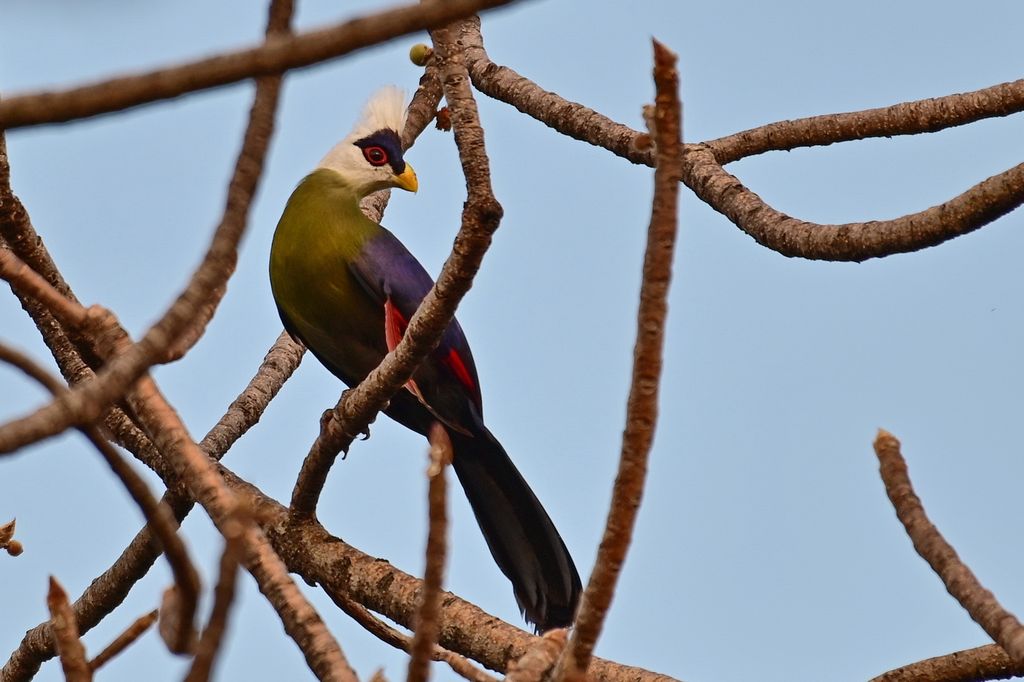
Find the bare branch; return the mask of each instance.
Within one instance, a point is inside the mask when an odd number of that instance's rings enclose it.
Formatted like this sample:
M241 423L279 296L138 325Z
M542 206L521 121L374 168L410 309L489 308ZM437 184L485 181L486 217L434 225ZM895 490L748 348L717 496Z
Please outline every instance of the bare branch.
M228 190L222 223L236 223L238 231L243 229L251 202L262 174L265 159L273 133L282 79L281 75L266 75L256 79L256 89L240 151ZM190 324L166 351L166 355L160 362L170 362L182 357L202 336L226 291L226 280L224 285L211 291L210 295L202 304ZM268 39L289 34L294 7L294 0L273 0L270 5L266 34ZM237 251L231 251L227 257L231 260L226 266L233 272L237 262Z
M859 261L923 249L979 229L1020 206L1024 201L1024 163L987 179L948 201L922 211L891 220L829 225L812 223L789 217L773 208L721 167L709 149L697 144L685 148L683 181L702 200L721 213L761 244L786 256L829 261Z
M91 670L95 671L135 642L143 634L156 622L159 611L154 610L140 617L94 658L88 662Z
M220 561L219 576L215 591L215 597L209 620L196 649L196 654L191 667L185 679L186 682L204 682L210 678L214 661L220 649L223 636L226 630L229 611L235 595L238 566L242 557L241 533L245 530L237 523L237 531L232 537L225 537L225 545Z
M652 136L656 149L654 192L641 287L633 368L620 461L605 529L588 585L582 597L573 632L553 674L553 680L577 680L585 678L595 644L600 634L631 539L646 477L647 461L656 427L667 302L677 227L679 178L681 173L681 111L676 56L654 40L654 78L656 89Z
M833 114L776 122L705 142L718 163L724 165L740 159L770 151L785 150L877 137L887 137L935 132L989 118L1006 116L1024 111L1024 78L969 92L896 104L891 106L846 113Z
M901 454L899 441L888 432L880 429L873 445L880 464L880 473L888 495L916 550L942 580L947 590L985 631L1010 657L1017 665L1024 665L1024 630L1017 618L1003 608L992 593L983 587L928 518L920 500L913 490L906 464Z
M506 4L512 0L451 0L406 6L347 21L334 26L293 36L269 39L260 46L228 53L165 69L117 78L63 91L29 93L11 96L0 102L0 128L11 129L34 125L64 122L104 114L260 76L276 75L288 70L314 65L407 34L436 27L485 9Z
M702 200L766 247L787 256L832 261L860 261L930 247L980 228L1024 204L1024 164L989 178L943 204L892 220L826 225L791 218L769 206L721 166L741 153L759 153L768 135L785 122L739 133L743 139L728 138L684 146L682 181ZM606 149L635 163L651 165L654 158L637 143L641 133L546 90L511 69L490 62L478 33L465 44L474 85L485 94L505 102L563 134ZM907 133L930 131L987 117L1004 115L1024 109L1024 80L975 92L906 104L921 117L918 124L907 124ZM838 123L831 127L823 117L802 120L811 145L893 133L885 122L896 108L836 115ZM868 117L862 135L851 135L863 115ZM787 131L787 145L797 138L796 127ZM830 131L835 136L830 141L825 135ZM995 98L1006 95L1007 103Z
M1024 665L1014 663L999 645L987 645L919 661L887 672L874 678L869 682L979 682L983 680L1007 679L1024 674Z
M397 630L375 616L365 607L335 590L329 585L322 585L324 590L335 604L365 629L384 643L403 651L410 652L412 644L411 638ZM463 656L435 644L430 651L431 660L446 662L455 673L472 682L496 682L495 678L473 665Z
M58 433L72 423L89 423L99 417L109 404L121 396L150 365L181 353L200 336L222 295L237 260L237 245L246 228L250 203L262 171L262 166L272 129L280 79L272 78L260 80L243 143L230 184L224 213L201 265L175 303L135 346L130 345L126 334L108 317L97 318L107 324L108 345L96 349L101 357L108 358L117 350L117 354L95 379L87 380L59 399L30 416L0 427L0 452L13 450L21 445ZM277 33L287 28L292 2L281 0L273 5L267 33ZM97 319L60 319L68 326L79 328L88 323L97 324ZM52 312L59 315L62 303L51 299L43 301ZM39 287L30 290L39 298Z
M84 426L79 429L100 453L139 507L166 555L180 593L178 624L170 645L171 651L183 651L194 638L193 620L200 589L200 579L183 543L176 532L177 523L168 507L158 502L145 482L100 433L95 426ZM55 396L67 390L61 383L28 357L0 342L0 361L13 365L41 384Z
M247 386L203 440L201 446L212 458L219 459L236 440L258 421L267 405L298 366L303 352L302 346L294 342L286 333L282 333ZM111 567L93 581L73 606L81 633L91 629L122 602L135 582L142 578L160 555L161 549L147 525L135 537ZM0 679L12 682L31 679L41 663L55 654L54 644L47 621L29 630L0 673ZM180 523L195 503L176 493L168 493L163 500L174 512L176 518Z
M228 485L251 502L269 541L291 570L310 584L319 584L327 591L347 595L353 600L407 628L412 629L417 598L423 583L386 562L365 554L329 533L312 517L296 515L220 464L220 471ZM504 671L510 661L523 655L535 637L484 612L472 604L446 592L441 607L439 645L477 661L493 670ZM638 668L594 658L589 671L596 679L611 682L672 682L673 678Z
M292 507L296 514L308 515L314 512L329 470L339 452L348 448L356 434L364 430L392 396L406 383L425 356L434 349L453 318L458 304L469 289L502 216L502 208L493 195L482 131L460 52L444 56L439 49L435 58L441 71L444 91L455 120L455 137L467 182L468 198L463 211L462 224L451 253L433 287L410 320L406 331L397 347L355 388L345 392L333 412L323 420L321 432L305 459L292 495Z
M504 682L541 682L557 662L567 643L567 631L563 629L555 629L546 632L528 648L521 657L510 663Z
M50 576L47 598L47 605L51 614L51 624L54 635L56 646L67 682L91 682L92 672L87 662L84 647L81 643L74 615L69 604L66 592L53 576Z
M426 564L414 630L414 636L409 649L410 657L406 682L425 682L429 677L429 665L439 629L438 618L442 582L447 550L446 476L447 468L452 459L452 446L446 430L436 421L430 429L430 462L427 473L429 482L428 503L429 528L426 549Z

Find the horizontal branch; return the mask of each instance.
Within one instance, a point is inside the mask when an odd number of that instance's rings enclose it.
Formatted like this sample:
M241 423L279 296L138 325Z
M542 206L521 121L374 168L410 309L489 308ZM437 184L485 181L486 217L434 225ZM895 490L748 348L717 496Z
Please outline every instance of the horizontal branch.
M766 247L787 256L830 261L858 261L926 248L978 229L1024 204L1024 163L981 182L948 202L892 220L830 225L813 223L790 217L772 208L721 167L725 163L750 153L768 150L763 140L780 126L786 129L785 149L806 145L796 142L801 131L809 145L895 134L891 118L897 110L918 116L918 122L905 121L905 133L929 132L987 117L1004 115L1024 109L1024 81L1017 81L970 93L898 105L881 110L843 114L772 124L738 134L743 139L723 138L711 142L684 145L682 181L702 200ZM636 164L653 165L653 155L639 144L641 133L586 107L548 91L511 69L492 63L478 37L465 48L474 85L489 96L509 104L562 134L606 149ZM864 115L872 124L858 127Z
M42 124L66 122L121 110L255 77L275 74L323 62L403 35L436 27L485 9L506 4L512 0L447 0L443 2L430 2L397 8L350 20L331 27L287 37L271 38L259 46L227 53L177 66L121 77L67 90L16 95L0 100L0 128L10 129Z
M719 163L724 165L740 159L770 151L781 151L869 138L930 133L995 117L1001 117L1024 111L1024 78L969 92L900 103L890 106L852 112L823 115L771 123L705 142Z
M314 517L291 515L288 509L220 464L219 469L229 487L252 504L253 513L274 549L291 570L310 584L320 584L330 591L346 595L366 607L409 629L413 628L418 594L423 588L422 581L403 572L386 561L367 555L327 532ZM445 592L441 603L439 645L476 661L493 670L504 671L510 661L521 656L537 637L496 618L449 592ZM600 659L594 659L589 670L595 680L606 682L676 682L672 677Z

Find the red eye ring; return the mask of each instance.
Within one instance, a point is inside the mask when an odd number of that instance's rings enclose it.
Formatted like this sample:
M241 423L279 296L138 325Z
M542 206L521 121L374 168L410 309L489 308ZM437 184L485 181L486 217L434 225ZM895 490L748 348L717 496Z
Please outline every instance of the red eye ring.
M385 165L388 161L388 154L381 146L370 146L363 149L364 158L373 166L377 167Z

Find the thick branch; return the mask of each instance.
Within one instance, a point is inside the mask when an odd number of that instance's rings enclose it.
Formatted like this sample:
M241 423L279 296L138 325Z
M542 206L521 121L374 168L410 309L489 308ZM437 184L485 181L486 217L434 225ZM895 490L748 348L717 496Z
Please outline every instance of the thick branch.
M887 672L874 678L869 682L979 682L983 680L1008 679L1024 674L1024 664L1015 664L999 645L987 645L919 661Z
M449 0L445 2L431 2L392 9L347 21L334 26L289 37L269 39L262 45L155 71L117 78L64 91L30 93L9 97L0 103L0 128L10 129L40 124L64 122L121 110L251 78L278 74L288 70L317 64L403 35L436 27L485 9L506 4L512 0Z
M880 464L880 472L888 495L918 554L925 559L945 585L947 590L985 631L1019 665L1024 664L1024 629L1014 615L1003 609L993 594L982 586L974 575L927 517L921 502L913 490L906 464L901 454L899 441L886 431L880 430L873 445Z
M656 95L651 135L656 147L653 202L643 269L633 366L619 466L605 529L591 576L582 598L573 632L553 674L553 680L584 680L630 544L647 472L647 461L656 428L667 303L677 226L679 179L681 172L681 111L676 56L654 40L654 76Z

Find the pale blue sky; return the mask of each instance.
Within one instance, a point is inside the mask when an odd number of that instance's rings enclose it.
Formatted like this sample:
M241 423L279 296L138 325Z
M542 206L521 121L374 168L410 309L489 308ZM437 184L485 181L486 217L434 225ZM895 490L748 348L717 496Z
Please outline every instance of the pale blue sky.
M863 680L906 662L988 642L911 548L884 495L870 443L879 426L901 437L916 486L930 514L982 580L1012 612L1024 610L1020 547L1024 317L1022 212L938 248L857 265L790 260L761 247L684 189L659 429L636 537L598 654L691 681ZM475 285L459 311L481 374L488 423L546 504L586 578L602 531L622 426L652 172L563 137L500 103L480 97L496 191L507 214ZM1017 2L570 3L547 0L485 15L484 34L490 55L548 88L635 127L651 94L650 36L679 52L687 140L708 139L776 120L871 107L974 89L1022 77L1024 6ZM218 218L253 90L245 84L87 122L10 134L14 187L79 298L108 306L138 336L183 286ZM384 83L414 89L419 74L404 55L416 38L408 38L287 77L276 135L236 275L209 333L185 360L155 374L198 439L244 385L281 328L265 278L270 236L294 183L348 130L367 95ZM1024 118L1018 115L927 136L858 142L747 159L728 167L750 188L785 213L824 223L891 218L938 203L1021 161ZM94 452L72 433L0 462L0 522L17 515L25 555L0 559L0 656L6 658L26 629L45 618L45 575L53 573L76 595L115 558L140 525L140 515ZM0 0L0 94L73 83L252 43L262 34L264 9L246 1L153 3ZM330 477L318 515L332 532L414 574L421 573L426 509L423 440L382 419ZM335 403L341 386L309 358L257 426L229 453L226 464L279 499L286 499L324 408ZM396 196L384 221L435 274L457 228L465 191L451 137L430 129L407 157L420 175L420 194ZM245 577L219 679L287 680L312 678L274 613ZM493 564L464 499L455 495L447 588L514 624L521 624L508 583ZM315 590L307 590L362 676L383 665L390 679L403 678L405 658L363 632ZM177 680L183 667L150 635L106 669L105 679ZM84 639L95 653L136 616L154 607L169 578L161 561L117 613ZM0 337L44 361L50 357L14 298L0 295ZM24 413L43 402L40 390L0 367L0 419ZM184 528L204 575L214 573L220 546L206 518L194 511ZM298 0L300 27L314 27L381 4ZM59 666L49 663L38 679L60 680ZM434 667L437 680L454 678L444 666Z

